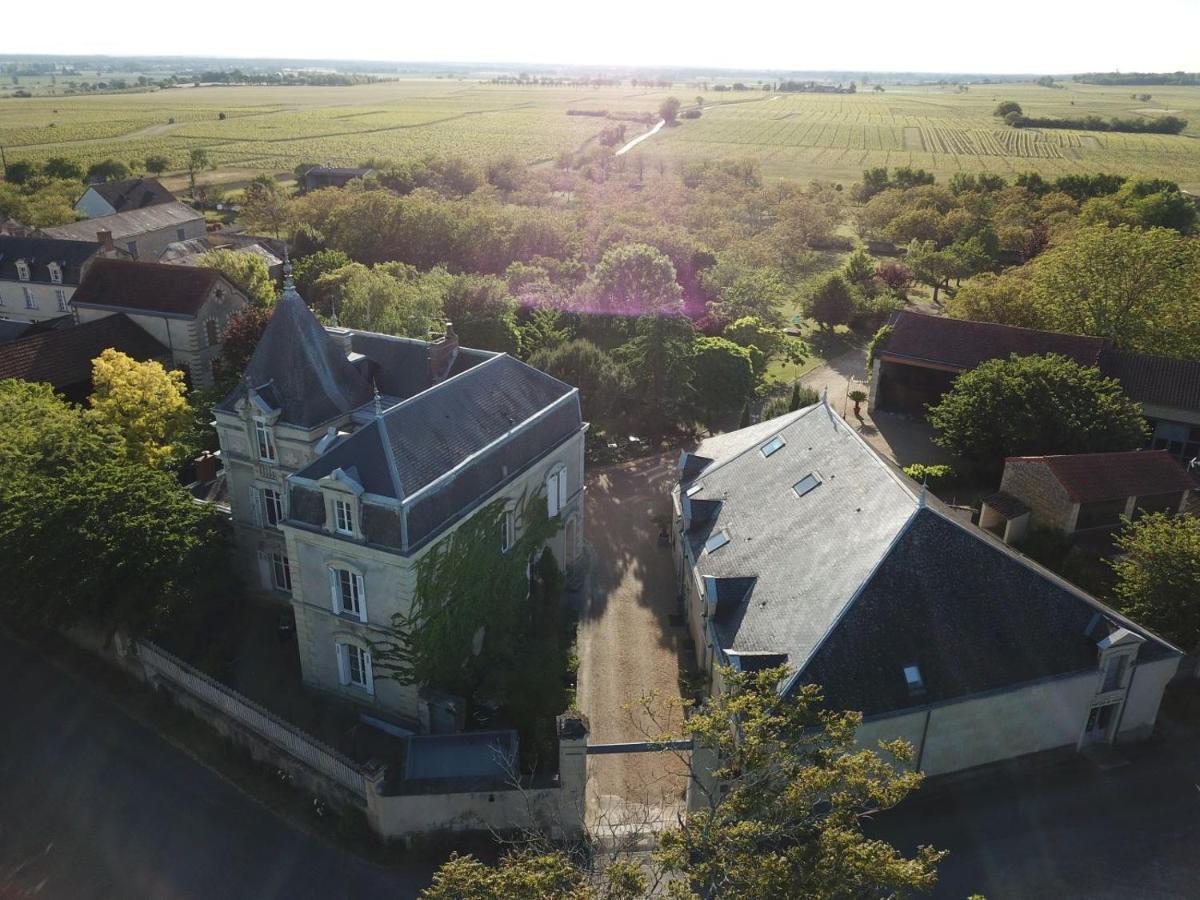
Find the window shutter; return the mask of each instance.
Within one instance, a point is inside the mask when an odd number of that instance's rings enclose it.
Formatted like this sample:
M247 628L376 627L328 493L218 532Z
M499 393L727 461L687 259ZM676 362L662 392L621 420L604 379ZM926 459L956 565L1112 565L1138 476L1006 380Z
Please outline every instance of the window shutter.
M549 475L546 483L548 510L548 516L553 519L558 513L558 472Z
M251 520L257 527L262 527L262 512L260 502L260 495L258 489L254 487L249 487L249 493L251 512Z
M373 696L374 692L373 681L373 674L371 656L369 652L365 651L361 651L361 656L363 663L365 679L365 685L367 692Z
M339 680L342 685L349 684L349 676L347 654L347 646L340 644L335 644L335 649L339 674Z
M273 581L273 562L269 554L263 551L258 551L258 557L260 581L263 588L269 590L274 586Z
M340 604L338 574L336 569L329 567L328 571L330 583L330 588L332 608L335 615L340 612Z
M565 468L559 471L558 476L558 488L559 500L558 505L560 510L564 509L567 503L568 498L567 485L567 473Z
M357 596L359 620L364 623L367 621L367 615L364 576L356 574L353 576Z

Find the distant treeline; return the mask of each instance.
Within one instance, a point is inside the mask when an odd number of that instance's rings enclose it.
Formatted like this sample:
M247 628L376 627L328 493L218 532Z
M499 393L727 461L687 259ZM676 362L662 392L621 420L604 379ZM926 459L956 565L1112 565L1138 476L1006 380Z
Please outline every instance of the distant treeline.
M1135 86L1150 85L1178 85L1189 86L1200 85L1200 73L1190 73L1179 71L1172 73L1143 73L1139 72L1121 73L1086 73L1073 76L1075 82L1090 84Z
M565 87L593 87L620 86L623 82L619 79L600 77L582 77L578 78L555 76L532 76L527 73L520 73L515 76L498 76L491 79L489 83L500 85ZM637 86L638 82L634 81L632 85Z
M293 72L245 73L238 69L230 70L204 71L194 78L198 83L273 85L338 86L347 86L376 83L394 80L372 75L328 72ZM186 81L177 77L175 81Z
M781 81L776 89L781 92L829 93L840 94L849 94L856 93L857 89L856 83L852 81L846 86L814 81L789 81Z
M1167 116L1145 119L1131 118L1127 119L1117 118L1107 120L1097 116L1088 116L1081 118L1036 118L1017 113L1011 113L1005 116L1006 123L1013 127L1022 128L1067 129L1108 132L1132 133L1180 134L1187 127L1187 121L1174 116Z

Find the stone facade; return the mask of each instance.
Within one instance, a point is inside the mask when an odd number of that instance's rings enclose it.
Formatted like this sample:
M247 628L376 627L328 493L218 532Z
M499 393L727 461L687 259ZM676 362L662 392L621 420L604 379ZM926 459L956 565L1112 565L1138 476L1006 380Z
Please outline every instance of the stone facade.
M1071 500L1066 491L1050 470L1039 462L1023 459L1008 459L1005 465L1000 490L1024 502L1031 510L1031 524L1035 527L1049 528L1069 532L1073 530L1080 505Z

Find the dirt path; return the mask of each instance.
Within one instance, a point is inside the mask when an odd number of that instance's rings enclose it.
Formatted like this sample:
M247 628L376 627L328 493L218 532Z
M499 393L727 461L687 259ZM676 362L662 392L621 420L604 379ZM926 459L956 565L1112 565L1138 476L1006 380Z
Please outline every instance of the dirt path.
M634 138L616 151L615 155L620 156L631 150L643 141L651 137L663 128L665 124L665 120L659 120L659 122L650 130Z
M664 698L679 698L678 674L684 630L669 619L678 613L673 565L669 549L658 545L656 516L669 515L669 496L675 457L673 453L593 471L588 479L587 528L591 557L588 589L579 629L580 672L577 703L590 720L592 744L644 740L645 719L624 709L645 692L656 691ZM674 813L682 807L685 779L683 766L670 754L640 753L589 757L589 819L601 829L616 824L625 829L674 821Z

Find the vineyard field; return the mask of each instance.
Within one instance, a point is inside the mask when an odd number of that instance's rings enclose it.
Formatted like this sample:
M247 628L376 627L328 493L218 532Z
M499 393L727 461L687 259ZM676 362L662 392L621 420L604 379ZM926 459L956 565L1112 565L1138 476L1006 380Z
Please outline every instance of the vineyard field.
M1045 176L1101 171L1170 178L1200 192L1200 88L1150 88L1151 101L1134 100L1129 89L1070 84L1055 90L1027 84L972 85L967 92L952 86L888 86L880 93L865 85L854 95L702 91L697 85L677 85L669 91L632 88L513 87L447 79L409 79L354 87L205 87L122 94L0 98L0 141L9 162L61 156L87 164L109 157L138 165L149 155L165 155L176 172L182 169L190 149L204 147L219 168L204 180L231 180L256 171L287 172L300 163L356 164L367 158L397 158L425 152L460 154L479 160L511 154L530 164L547 164L564 153L586 148L610 121L597 116L567 115L568 110L595 110L625 117L653 114L666 96L677 96L688 108L703 93L703 115L663 130L618 161L623 166L733 157L758 159L767 177L851 181L866 167L912 165L946 176L958 171L1039 172ZM1099 116L1177 115L1190 121L1182 136L1009 129L991 113L997 101L1015 99L1030 116ZM626 125L630 138L642 127L631 122Z

